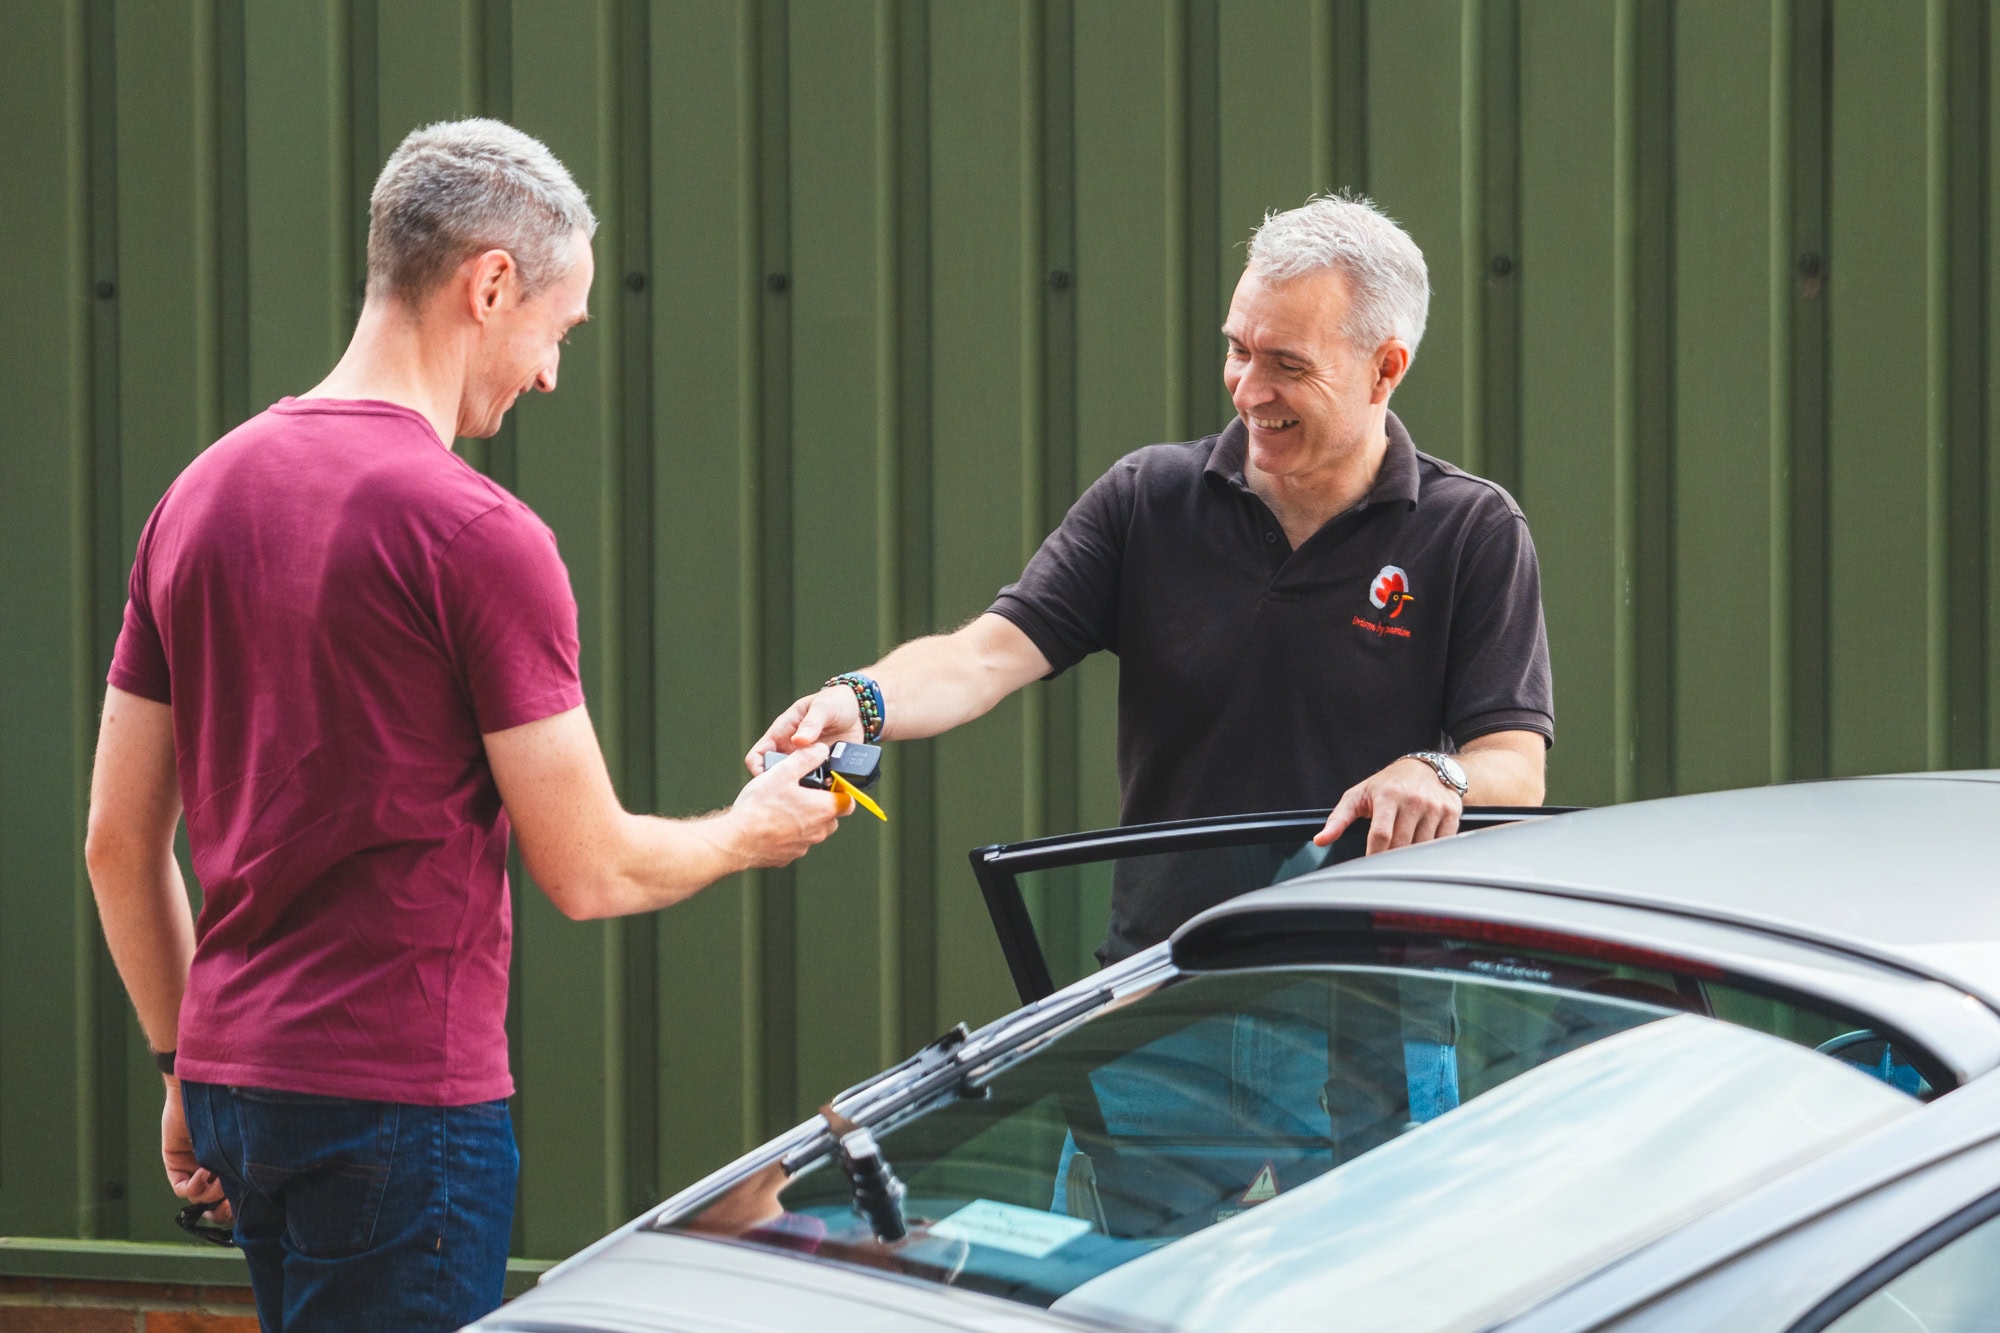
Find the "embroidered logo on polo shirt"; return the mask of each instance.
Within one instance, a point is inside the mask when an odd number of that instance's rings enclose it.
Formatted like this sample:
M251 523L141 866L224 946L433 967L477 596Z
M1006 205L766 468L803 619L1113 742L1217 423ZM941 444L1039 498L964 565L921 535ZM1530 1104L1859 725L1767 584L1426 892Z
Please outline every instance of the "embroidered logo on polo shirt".
M1388 609L1390 620L1399 616L1405 604L1415 600L1408 590L1409 584L1406 572L1398 566L1384 566L1371 585L1369 595L1371 604L1378 609Z
M1387 610L1389 614L1380 621L1369 620L1358 615L1352 616L1352 623L1379 636L1391 636L1407 639L1411 637L1409 628L1387 623L1397 618L1406 606L1416 600L1410 592L1408 575L1402 568L1392 565L1385 565L1369 586L1369 602L1379 610Z

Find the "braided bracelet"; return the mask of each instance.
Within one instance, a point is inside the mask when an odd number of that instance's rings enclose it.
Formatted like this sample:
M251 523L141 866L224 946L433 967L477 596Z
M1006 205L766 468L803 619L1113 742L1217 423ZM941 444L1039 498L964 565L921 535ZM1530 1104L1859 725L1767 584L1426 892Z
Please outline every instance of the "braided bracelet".
M842 673L829 678L824 687L843 685L849 688L855 696L862 724L864 742L873 744L879 741L883 733L886 711L880 686L873 678L857 673Z

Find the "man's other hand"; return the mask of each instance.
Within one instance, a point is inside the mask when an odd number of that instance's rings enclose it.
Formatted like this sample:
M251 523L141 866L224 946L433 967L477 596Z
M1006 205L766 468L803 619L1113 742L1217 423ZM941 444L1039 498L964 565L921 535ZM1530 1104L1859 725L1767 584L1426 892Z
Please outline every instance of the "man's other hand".
M740 848L751 866L776 867L790 864L833 833L841 817L852 812L853 803L848 797L801 785L800 780L828 758L828 746L813 743L783 756L742 788L728 815L737 826Z
M1347 790L1313 842L1327 847L1360 818L1372 819L1366 849L1368 855L1456 834L1463 803L1457 792L1442 782L1428 763L1404 757Z
M753 776L763 773L769 756L791 754L803 746L840 741L860 742L864 738L858 703L853 690L845 685L835 685L799 699L775 720L745 756L746 767ZM801 776L816 764L799 771Z
M185 1118L184 1106L177 1081L168 1083L162 1117L162 1156L169 1185L174 1194L192 1203L207 1203L216 1205L208 1211L208 1219L219 1225L228 1225L233 1219L232 1207L225 1198L221 1183L209 1170L197 1164Z

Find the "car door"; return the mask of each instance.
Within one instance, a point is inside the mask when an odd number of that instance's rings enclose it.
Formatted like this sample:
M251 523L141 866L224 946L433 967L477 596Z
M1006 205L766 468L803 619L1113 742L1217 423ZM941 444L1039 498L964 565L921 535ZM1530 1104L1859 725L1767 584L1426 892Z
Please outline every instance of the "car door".
M1364 855L1368 826L1358 823L1327 848L1312 845L1330 813L1328 809L1231 815L1069 834L973 849L970 860L1020 999L1029 1004L1098 969L1115 884L1172 877L1198 879L1214 902ZM1476 807L1463 812L1460 823L1462 833L1567 811L1557 807Z

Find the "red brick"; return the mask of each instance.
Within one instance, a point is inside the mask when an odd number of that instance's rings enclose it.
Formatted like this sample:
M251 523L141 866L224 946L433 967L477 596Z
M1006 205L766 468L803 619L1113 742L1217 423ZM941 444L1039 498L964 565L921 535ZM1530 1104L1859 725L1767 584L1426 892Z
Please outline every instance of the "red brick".
M143 1333L259 1333L259 1323L253 1315L231 1315L186 1311L150 1312L144 1316Z
M99 1309L0 1307L0 1333L135 1333L136 1317L130 1312Z
M0 1276L0 1295L29 1295L38 1296L42 1294L42 1279L36 1277Z
M200 1288L199 1303L206 1306L229 1305L249 1307L254 1306L254 1294L250 1286L205 1286Z
M172 1284L94 1279L52 1279L49 1285L53 1295L91 1300L133 1308L149 1307L157 1305L192 1305L199 1299L199 1288L191 1284Z

